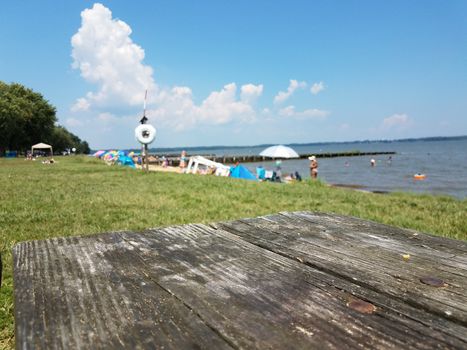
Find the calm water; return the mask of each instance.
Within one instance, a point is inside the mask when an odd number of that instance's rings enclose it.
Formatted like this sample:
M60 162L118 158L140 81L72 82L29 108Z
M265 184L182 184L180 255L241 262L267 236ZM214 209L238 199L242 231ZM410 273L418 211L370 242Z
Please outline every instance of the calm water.
M467 197L467 140L452 140L448 141L424 141L380 143L382 142L332 144L316 146L298 146L292 147L300 154L348 151L354 150L365 151L393 151L398 152L392 158L392 162L388 163L388 155L353 157L331 158L319 158L319 177L327 183L334 184L357 185L364 189L372 191L404 191L451 195L462 199ZM284 160L282 164L282 173L285 174L297 171L305 178L309 178L309 160ZM247 147L249 148L220 149L198 152L221 155L240 155L259 154L264 147ZM255 172L256 166L262 165L267 169L275 170L275 162L262 162L260 163L244 163L246 167ZM417 173L423 173L428 177L423 181L413 181L413 175ZM370 158L376 159L376 167L370 167ZM190 150L190 154L196 154L195 150Z

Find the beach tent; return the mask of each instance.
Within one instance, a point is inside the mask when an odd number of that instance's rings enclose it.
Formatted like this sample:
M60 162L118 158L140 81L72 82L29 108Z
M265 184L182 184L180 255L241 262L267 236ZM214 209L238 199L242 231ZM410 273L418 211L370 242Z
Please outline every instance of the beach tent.
M41 150L46 149L50 149L51 156L53 156L53 151L52 146L44 143L39 143L34 145L33 145L31 149L31 154L33 154L34 150L41 149Z
M245 167L241 165L237 165L237 166L232 168L231 171L230 176L234 178L238 178L250 180L257 180L257 178Z
M127 155L126 154L125 152L119 151L118 154L116 163L121 165L128 166L135 168L135 165L133 159Z

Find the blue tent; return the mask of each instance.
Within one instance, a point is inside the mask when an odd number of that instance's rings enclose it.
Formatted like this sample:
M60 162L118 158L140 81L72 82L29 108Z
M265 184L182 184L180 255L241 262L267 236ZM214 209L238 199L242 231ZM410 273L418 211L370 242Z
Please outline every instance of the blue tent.
M135 164L131 158L123 154L123 151L121 156L120 154L118 157L117 164L125 165L131 167L131 168L135 168Z
M248 169L241 165L237 165L236 167L231 168L231 171L230 176L234 178L238 178L252 180L257 180L257 179Z

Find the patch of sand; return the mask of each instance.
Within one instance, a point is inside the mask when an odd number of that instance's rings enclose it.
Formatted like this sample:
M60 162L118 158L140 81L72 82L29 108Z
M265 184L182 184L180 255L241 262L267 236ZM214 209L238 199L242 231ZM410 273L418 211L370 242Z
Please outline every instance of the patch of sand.
M154 165L150 164L149 167L149 171L164 172L183 173L182 169L178 167L169 166L165 167L158 165ZM141 165L136 165L136 168L141 170Z

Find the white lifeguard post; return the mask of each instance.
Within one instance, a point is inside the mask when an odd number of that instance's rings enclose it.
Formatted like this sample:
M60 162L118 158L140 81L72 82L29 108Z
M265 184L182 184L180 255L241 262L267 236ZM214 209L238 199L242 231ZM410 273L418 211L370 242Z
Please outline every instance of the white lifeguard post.
M142 150L142 169L148 172L149 170L148 149L148 145L152 143L155 139L156 133L156 129L151 125L147 123L148 119L146 116L146 105L147 91L146 89L144 101L143 116L140 121L140 125L135 128L135 136L138 141L143 145Z

